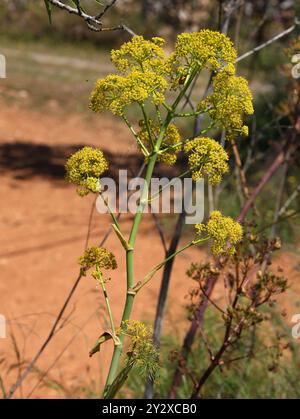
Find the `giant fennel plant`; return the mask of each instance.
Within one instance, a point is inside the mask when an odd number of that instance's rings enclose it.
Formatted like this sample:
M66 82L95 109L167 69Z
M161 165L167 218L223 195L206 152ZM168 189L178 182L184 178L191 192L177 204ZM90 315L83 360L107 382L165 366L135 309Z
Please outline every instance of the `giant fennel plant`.
M136 36L111 53L111 59L116 68L116 72L98 80L90 98L90 108L97 113L109 111L121 118L128 127L139 150L144 156L146 166L144 187L141 192L139 205L133 220L129 238L125 237L116 216L109 208L113 227L125 252L126 262L127 290L121 322L116 325L106 288L107 279L105 271L117 268L115 256L104 248L90 247L79 260L84 275L92 268L92 275L101 286L110 323L110 330L103 333L92 350L91 355L98 351L101 344L108 340L113 341L114 349L103 395L106 399L114 397L125 381L131 369L138 366L147 376L154 377L158 367L158 354L151 341L151 330L141 322L131 319L133 304L138 293L167 261L188 248L212 240L212 253L219 255L223 253L233 254L237 243L243 238L242 226L229 217L225 217L218 210L211 213L207 223L196 225L194 239L156 266L141 279L136 279L134 266L135 244L144 211L149 202L148 191L156 162L172 165L176 163L177 156L181 151L187 155L189 173L195 181L204 177L213 185L218 184L229 169L227 152L219 142L205 135L212 127L224 130L228 139L249 133L243 121L245 117L253 113L252 96L246 80L235 75L236 51L230 39L221 33L208 30L179 34L173 51L167 58L163 48L164 40L156 37L146 41L142 36ZM85 147L71 155L66 165L67 180L76 185L78 194L82 196L92 193L102 195L101 177L108 167L108 163L102 151L91 147ZM203 69L212 73L212 89L192 113L180 112L182 102L195 80ZM177 118L190 118L204 114L210 125L193 137L182 139L176 124ZM129 337L131 344L124 365L120 368L125 337ZM129 120L128 110L132 105L137 106L139 114L134 122Z

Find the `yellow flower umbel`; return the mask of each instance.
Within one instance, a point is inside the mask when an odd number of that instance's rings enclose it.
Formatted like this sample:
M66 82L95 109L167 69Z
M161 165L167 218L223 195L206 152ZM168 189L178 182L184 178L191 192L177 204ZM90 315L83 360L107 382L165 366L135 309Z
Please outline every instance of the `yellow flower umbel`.
M90 106L93 111L99 113L105 110L109 110L116 115L122 115L124 112L124 108L134 103L144 103L148 98L156 105L164 102L164 92L168 86L167 81L161 76L159 76L149 70L144 72L135 70L127 75L109 75L105 78L97 81L96 86L91 96Z
M152 339L153 333L153 329L141 322L133 320L127 320L121 324L121 329L124 334L130 338L131 342L131 347L127 353L130 361L133 365L139 369L140 374L145 376L149 376L154 379L159 366L159 354L156 348L154 347Z
M152 71L157 74L161 75L169 72L169 66L164 56L164 52L162 48L165 42L162 38L155 37L150 40L146 40L141 36L134 36L130 41L123 44L120 49L111 51L111 59L114 64L120 73L126 73L135 70Z
M158 156L157 160L166 164L171 165L175 164L177 159L177 155L181 150L182 147L180 143L181 139L179 132L177 128L174 124L169 124L167 128L160 149L162 150ZM148 128L144 120L140 121L140 125L142 128L138 133L138 137L148 150L153 149L153 145L155 145L160 129L159 125L151 120L148 121ZM149 131L150 132L151 140L149 137Z
M214 185L220 182L223 176L228 170L228 155L222 146L216 141L210 138L203 137L201 138L196 138L190 141L188 141L184 147L184 151L188 154L188 164L191 171L193 180L198 180L207 176L209 182Z
M130 337L132 341L134 344L140 341L152 340L153 331L152 328L139 321L135 320L128 320L122 323L122 329L125 334Z
M84 254L79 259L79 263L82 268L82 274L85 275L86 271L93 267L97 269L91 273L95 278L98 274L97 270L100 272L104 269L108 270L112 269L113 270L117 268L117 263L114 255L106 249L102 247L93 246L85 250Z
M175 44L175 50L169 58L170 64L177 75L177 79L186 75L190 67L197 67L200 69L207 68L215 72L219 72L225 68L229 68L231 72L234 71L234 64L237 54L232 42L228 37L221 33L209 30L202 30L198 32L179 34Z
M157 106L165 101L164 93L168 86L165 76L170 71L169 63L164 57L164 53L161 47L164 41L160 38L153 38L149 41L140 36L136 36L130 41L122 45L120 49L111 51L111 58L117 69L122 74L111 74L104 78L97 81L95 88L91 96L90 106L93 111L100 112L104 110L108 110L117 115L122 115L126 106L136 103L142 104L148 99Z
M245 116L253 114L252 95L246 79L229 74L224 71L215 76L213 82L213 93L200 102L198 109L207 109L210 116L213 120L219 122L226 130L229 136L234 134L234 132L238 132L244 135L248 135L248 128L242 124Z
M220 211L213 211L210 216L209 221L205 224L198 224L195 226L197 234L205 233L209 235L212 240L212 252L216 255L223 253L231 254L235 253L235 245L242 240L243 232L242 226L231 218L223 216Z
M98 149L90 147L84 147L84 148L74 153L68 160L66 164L66 177L68 181L77 185L78 185L77 192L80 196L87 195L89 192L96 193L100 191L100 177L108 168L108 163L104 156L102 151Z

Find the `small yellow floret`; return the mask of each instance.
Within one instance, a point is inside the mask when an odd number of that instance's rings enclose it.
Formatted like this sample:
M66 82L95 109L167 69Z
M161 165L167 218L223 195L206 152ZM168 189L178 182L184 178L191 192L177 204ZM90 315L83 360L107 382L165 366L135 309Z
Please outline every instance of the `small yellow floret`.
M234 64L237 56L237 53L231 40L226 36L224 34L206 29L198 32L188 33L183 33L178 36L175 45L175 50L169 58L170 64L174 71L177 75L177 79L187 74L189 68L194 67L198 67L199 69L206 68L215 72L218 72L226 68L227 73L234 74L235 70ZM172 78L176 80L176 76Z
M227 74L226 72L221 72L214 77L213 84L213 93L200 102L198 109L208 109L208 112L211 118L216 121L221 123L229 135L235 131L240 132L242 129L246 133L245 129L243 127L243 120L245 116L253 114L252 94L249 88L247 80L242 77Z
M152 327L147 326L143 323L133 320L128 320L123 322L121 326L121 331L131 339L131 346L129 350L130 355L134 366L139 369L139 374L150 377L154 379L156 374L159 367L159 354L152 341L153 331Z
M127 336L130 336L134 344L140 340L152 340L153 330L151 326L148 326L141 322L136 320L127 320L122 323L122 329Z
M241 134L246 137L249 136L249 130L248 126L244 125L241 130Z
M192 177L195 181L206 176L211 184L216 184L220 182L223 176L228 170L228 155L222 146L216 141L210 138L203 137L201 138L196 138L190 141L185 145L184 150L188 155L188 161L189 167L192 172Z
M93 111L98 113L103 111L108 110L117 115L122 115L125 107L134 103L144 103L148 98L155 104L159 104L165 101L164 93L168 86L168 84L164 77L158 75L150 71L141 71L135 70L127 75L122 76L118 75L109 75L105 78L97 81L95 88L91 95L90 106Z
M98 268L101 272L101 268L107 270L111 269L113 270L117 268L117 263L114 255L109 251L102 247L98 247L94 246L85 250L84 254L79 259L79 263L84 270L89 269L93 267Z
M226 217L222 215L220 211L213 211L210 216L209 221L205 224L199 224L195 226L197 234L207 233L212 239L212 252L216 255L223 253L231 254L235 253L235 245L242 240L243 234L243 230L241 225L230 217Z
M77 191L80 196L87 195L89 192L96 193L100 191L100 177L108 168L108 163L101 150L91 147L85 147L74 153L68 160L66 164L66 179L70 182L78 185Z
M164 52L162 48L165 41L161 38L155 37L150 40L146 40L141 36L134 36L130 41L123 44L119 49L111 51L111 59L118 70L122 73L135 70L152 71L157 74L161 75L169 72L169 67L167 62L164 57Z

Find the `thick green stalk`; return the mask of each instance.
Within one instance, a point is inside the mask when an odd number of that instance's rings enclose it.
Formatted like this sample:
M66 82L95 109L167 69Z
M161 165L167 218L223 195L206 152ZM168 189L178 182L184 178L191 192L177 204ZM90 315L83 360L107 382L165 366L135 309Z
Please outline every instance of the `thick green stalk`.
M145 180L140 200L140 204L135 215L129 239L128 244L132 248L126 251L126 262L127 284L127 292L125 304L121 322L121 324L130 318L135 294L133 290L134 282L134 247L138 230L142 217L142 215L148 200L148 190L153 173L154 168L157 157L157 152L154 152L149 158L145 178ZM108 388L112 383L116 375L120 357L123 349L124 334L120 333L120 340L121 344L115 347L107 380L105 385L104 396ZM155 147L160 147L166 129L172 117L168 116L162 128Z

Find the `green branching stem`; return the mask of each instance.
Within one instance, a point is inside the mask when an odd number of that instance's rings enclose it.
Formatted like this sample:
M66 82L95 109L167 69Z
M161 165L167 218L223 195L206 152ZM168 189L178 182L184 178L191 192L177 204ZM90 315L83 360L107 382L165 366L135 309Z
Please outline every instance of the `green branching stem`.
M109 317L110 325L114 339L114 341L115 341L119 340L115 338L117 338L115 326L109 300L106 289L104 280L102 274L97 267L98 279L99 277L98 281L101 286L104 297L108 315Z
M134 218L128 242L128 248L126 251L126 265L127 287L127 293L122 317L121 321L121 325L130 318L131 313L136 292L134 288L134 252L136 239L139 227L145 207L148 205L148 191L158 154L164 138L166 130L174 116L177 107L198 71L198 68L192 68L190 73L177 97L168 111L164 121L161 125L160 131L155 144L153 152L148 157L146 172L140 199L140 203ZM104 390L104 398L107 398L110 394L109 389L113 382L116 376L122 351L125 336L122 330L119 335L120 344L114 346L114 350ZM190 243L188 247L192 246ZM146 114L145 115L148 122Z
M158 192L152 195L151 196L148 200L148 203L150 203L159 198L160 195L165 189L170 188L173 183L173 180L171 180L160 188ZM185 177L189 174L196 170L200 170L200 169L205 162L201 162L201 163L186 170L176 177L176 179L180 179Z
M110 207L107 199L105 199L102 192L100 192L100 195L103 201L106 206L111 217L113 222L112 227L125 250L128 250L130 247L123 234L121 230L120 225L114 213Z
M162 116L158 105L155 105L156 113L158 121L160 124L161 125L163 121L162 120Z
M206 158L203 158L201 162L201 163L190 168L183 172L179 175L178 174L177 179L183 178L194 171L199 170L201 169L204 164L206 164L207 160ZM168 182L168 183L161 187L159 191L151 196L148 200L148 204L152 202L159 197L162 191L172 186L173 180L172 180Z
M115 224L118 229L119 230L120 230L120 226L118 221L114 213L110 207L107 199L104 197L102 192L100 192L100 195L112 219L114 224Z
M157 265L145 276L143 280L139 281L133 288L136 293L147 284L160 269L169 261L175 257L179 254L191 247L203 243L209 239L209 236L200 239L194 240L190 242L169 256L162 262Z
M145 105L143 104L140 105L141 108L144 120L147 131L147 133L152 145L153 148L154 146L154 142L152 136L149 122L145 109Z
M206 110L199 110L199 111L183 113L178 113L174 114L175 119L176 118L193 117L200 116L198 115L203 114L208 111Z
M213 128L215 124L215 122L212 122L209 126L204 129L201 130L194 135L185 139L185 140L179 142L175 144L170 145L164 148L160 149L159 154L164 154L164 153L177 148L184 145L193 140L201 135L205 134Z
M140 147L142 152L144 155L145 156L149 156L149 154L150 154L148 150L142 142L127 118L123 113L122 118L128 127L135 138Z

